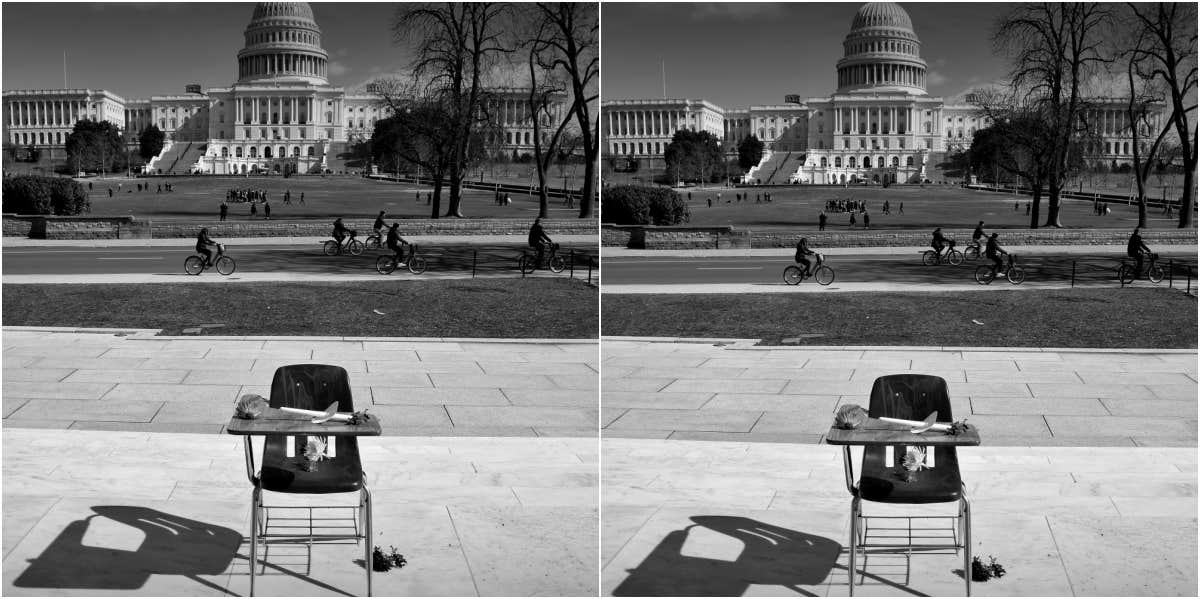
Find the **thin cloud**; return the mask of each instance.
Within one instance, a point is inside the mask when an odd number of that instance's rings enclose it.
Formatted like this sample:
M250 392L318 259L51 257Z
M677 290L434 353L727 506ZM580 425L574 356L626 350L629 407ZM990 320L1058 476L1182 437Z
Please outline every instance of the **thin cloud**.
M329 61L328 66L328 72L330 76L341 76L348 72L348 67L344 64L338 61Z
M929 85L938 86L943 84L947 82L947 77L941 73L936 71L931 70L927 72L927 80Z

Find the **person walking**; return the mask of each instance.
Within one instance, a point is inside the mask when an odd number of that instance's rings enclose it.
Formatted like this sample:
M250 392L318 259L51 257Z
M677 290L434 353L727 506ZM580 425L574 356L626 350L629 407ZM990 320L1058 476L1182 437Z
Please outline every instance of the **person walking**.
M849 217L849 228L853 229L856 223L856 219L855 212L851 211Z
M904 213L904 206L903 202L900 202L898 208L898 214L903 215Z
M257 203L252 201L250 204L250 216L253 217L257 216Z
M227 217L228 209L228 204L223 200L219 208L219 217L220 221L225 221Z
M870 218L868 212L865 211L861 214L863 214L863 221L864 227L865 229L869 229Z
M270 220L271 208L269 202L264 200L264 215L266 220Z
M819 227L819 231L824 231L826 226L827 221L827 217L826 212L822 210L819 214L818 221Z
M304 203L304 192L301 192L299 200L300 205L303 205Z

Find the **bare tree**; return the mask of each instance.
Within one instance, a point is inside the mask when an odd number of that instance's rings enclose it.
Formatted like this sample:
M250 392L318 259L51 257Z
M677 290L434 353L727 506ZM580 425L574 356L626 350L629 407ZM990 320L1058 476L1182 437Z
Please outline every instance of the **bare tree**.
M1148 81L1156 81L1162 84L1169 99L1170 114L1168 121L1174 128L1182 155L1184 178L1178 224L1180 228L1191 227L1193 220L1193 206L1197 197L1196 183L1197 153L1197 129L1190 121L1189 114L1196 110L1197 68L1197 6L1193 3L1166 3L1138 4L1130 3L1128 7L1141 31L1139 38L1144 42L1133 55L1131 69L1136 68L1139 76Z
M415 79L423 89L423 96L443 108L453 134L451 151L446 175L449 186L449 203L446 216L462 217L462 185L468 171L470 159L482 153L483 139L482 130L486 129L490 116L487 111L484 76L501 56L511 51L502 27L503 17L509 9L506 5L489 3L404 4L398 9L393 25L393 32L398 42L412 46L416 54L412 67ZM435 190L435 203L441 201Z
M1130 127L1132 158L1132 169L1137 188L1138 227L1147 226L1146 183L1155 164L1155 158L1168 134L1172 131L1172 123L1168 118L1157 124L1156 117L1165 103L1165 86L1155 81L1152 72L1147 72L1147 62L1144 57L1145 49L1150 42L1148 33L1143 27L1132 31L1129 37L1123 41L1127 48L1119 55L1123 60L1128 92L1124 112ZM1152 142L1147 145L1147 138L1153 138Z
M573 110L565 111L561 116L555 113L554 107L560 105L566 91L566 84L558 68L557 55L550 41L553 26L548 19L542 18L544 14L542 7L538 6L531 10L533 33L525 45L527 49L526 61L529 75L528 101L531 108L533 131L534 159L538 181L539 217L548 217L547 171L556 154L564 132L571 121ZM547 130L553 131L550 135L544 135Z
M593 116L599 92L599 47L598 40L599 28L598 7L595 3L566 2L562 3L537 3L545 26L540 42L548 59L543 66L564 71L571 95L570 113L574 115L582 140L585 158L585 172L580 195L580 218L592 217L600 143L598 114Z
M1080 116L1083 112L1083 84L1105 60L1102 51L1104 27L1110 17L1110 11L1105 5L1076 3L1042 3L1017 6L1001 21L993 40L998 49L1009 53L1013 57L1012 84L1041 119L1047 143L1046 181L1048 192L1047 226L1061 227L1061 194L1071 170L1071 152L1088 128Z
M1023 181L1030 189L1032 194L1029 227L1034 230L1039 227L1041 200L1047 187L1048 167L1050 160L1050 140L1045 134L1043 119L1038 107L1025 104L1010 89L1007 93L992 89L980 89L973 92L978 112L992 125L976 132L970 147L970 162L972 167L977 169L989 166L1003 170Z

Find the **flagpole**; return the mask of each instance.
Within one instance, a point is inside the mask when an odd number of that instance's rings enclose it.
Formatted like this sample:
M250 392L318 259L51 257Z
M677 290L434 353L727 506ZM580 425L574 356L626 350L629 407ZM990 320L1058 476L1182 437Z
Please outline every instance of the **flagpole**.
M666 99L667 95L666 89L665 66L665 59L662 63L662 75L663 99Z

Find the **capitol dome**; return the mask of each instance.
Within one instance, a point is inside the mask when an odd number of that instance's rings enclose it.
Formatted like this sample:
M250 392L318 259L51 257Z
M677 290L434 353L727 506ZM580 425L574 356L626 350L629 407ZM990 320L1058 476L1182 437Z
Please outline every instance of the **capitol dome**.
M321 46L321 33L308 3L296 2L265 2L256 4L251 19L244 32L245 46L238 54L238 84L257 83L270 81L293 82L305 82L321 85L328 85L328 55Z
M843 42L844 56L837 63L837 93L907 93L925 95L927 63L920 57L920 41L913 28L911 19L905 10L896 3L868 3L861 6L853 18L850 30Z

